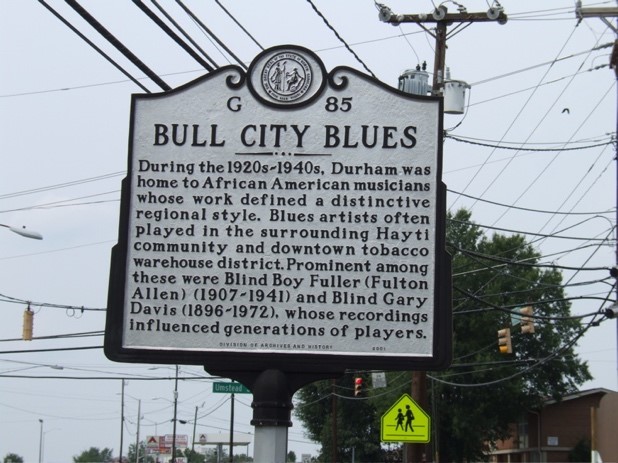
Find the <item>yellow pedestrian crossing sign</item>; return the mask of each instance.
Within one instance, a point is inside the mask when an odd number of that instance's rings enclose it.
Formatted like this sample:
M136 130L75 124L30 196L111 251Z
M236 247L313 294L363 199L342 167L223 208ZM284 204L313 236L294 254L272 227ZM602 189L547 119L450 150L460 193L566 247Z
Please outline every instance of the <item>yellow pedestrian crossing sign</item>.
M381 421L381 442L405 442L428 443L430 440L430 416L407 394L403 394L400 399L393 404L382 416Z

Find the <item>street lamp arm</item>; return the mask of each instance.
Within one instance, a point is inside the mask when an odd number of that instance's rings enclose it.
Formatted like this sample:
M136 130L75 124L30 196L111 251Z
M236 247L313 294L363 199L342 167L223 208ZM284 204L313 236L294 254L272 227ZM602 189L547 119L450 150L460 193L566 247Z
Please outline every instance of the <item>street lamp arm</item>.
M11 231L21 236L33 239L42 240L43 238L41 234L35 231L29 230L25 226L21 227L21 228L4 224L0 224L1 227L7 228Z

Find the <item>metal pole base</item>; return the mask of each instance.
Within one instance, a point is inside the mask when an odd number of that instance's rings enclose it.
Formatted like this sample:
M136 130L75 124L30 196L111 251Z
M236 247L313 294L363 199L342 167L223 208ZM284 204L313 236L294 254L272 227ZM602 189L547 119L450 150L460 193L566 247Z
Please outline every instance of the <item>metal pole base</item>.
M288 430L287 426L266 426L262 427L256 426L255 429L254 458L254 463L285 463L287 455L287 446Z

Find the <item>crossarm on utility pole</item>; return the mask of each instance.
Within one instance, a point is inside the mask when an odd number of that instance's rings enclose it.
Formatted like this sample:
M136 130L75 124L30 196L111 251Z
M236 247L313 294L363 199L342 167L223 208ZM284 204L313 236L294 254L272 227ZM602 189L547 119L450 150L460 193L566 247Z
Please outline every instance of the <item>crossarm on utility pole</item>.
M446 52L447 27L455 23L492 22L497 22L504 25L508 19L502 8L492 7L486 12L469 12L460 9L457 13L449 13L446 8L442 5L438 7L432 12L428 14L423 13L419 14L396 14L387 6L383 4L378 4L379 14L379 19L383 22L391 24L396 26L402 23L415 23L427 31L429 30L423 25L426 23L436 23L436 31L434 37L436 41L432 90L433 95L439 95L443 84Z

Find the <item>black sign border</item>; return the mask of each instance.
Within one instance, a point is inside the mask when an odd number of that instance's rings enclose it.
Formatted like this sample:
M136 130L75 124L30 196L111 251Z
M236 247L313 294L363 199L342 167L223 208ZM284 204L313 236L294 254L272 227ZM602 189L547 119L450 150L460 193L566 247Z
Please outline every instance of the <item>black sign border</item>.
M170 91L157 94L132 94L131 102L128 166L127 175L122 182L118 242L112 249L111 255L104 349L105 356L112 361L132 363L181 364L203 365L208 372L232 378L241 378L267 370L279 370L294 374L330 377L351 369L388 370L394 371L409 370L440 370L448 367L452 359L452 309L451 258L445 249L446 217L446 187L442 182L442 164L443 100L439 97L411 95L389 86L382 82L355 69L343 66L336 67L325 76L318 92L309 99L300 103L280 104L258 99L266 104L282 109L294 109L310 104L321 96L327 84L334 90L343 90L347 85L347 77L339 73L347 73L368 81L384 90L414 101L431 100L439 103L438 142L436 209L439 215L436 219L435 248L433 349L433 356L410 356L382 354L366 355L315 353L269 353L249 351L235 352L210 350L206 352L177 349L158 349L126 348L122 345L124 321L124 298L128 252L131 194L131 163L136 102L140 99L154 99L173 94L220 74L234 72L238 77L228 77L227 84L231 89L238 88L247 83L247 75L239 66L226 66ZM292 49L316 56L302 47L282 45L274 48L278 50Z

